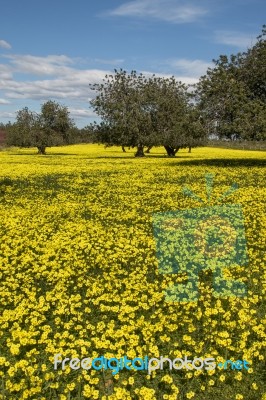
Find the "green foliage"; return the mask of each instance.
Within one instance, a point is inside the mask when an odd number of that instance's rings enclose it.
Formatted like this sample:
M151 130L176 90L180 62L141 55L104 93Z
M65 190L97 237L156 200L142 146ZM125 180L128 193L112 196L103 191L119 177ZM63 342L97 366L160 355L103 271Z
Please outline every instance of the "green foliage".
M8 132L7 143L10 147L12 145L20 147L37 147L40 154L45 154L46 147L66 144L70 144L70 133L74 128L74 124L69 115L68 108L53 101L48 101L42 105L40 114L31 111L26 107L17 112L16 122L8 127L7 132Z
M218 60L214 60L215 65L213 69L209 68L206 75L201 78L197 88L197 99L209 133L215 133L221 138L249 140L266 140L266 71L265 67L266 63L266 43L265 39L266 31L264 26L256 44L246 52L231 56L221 55Z
M138 148L136 155L143 156L144 146L155 146L164 145L169 155L174 155L178 148L197 145L204 135L203 127L193 105L189 103L189 94L185 85L176 81L174 77L168 78L161 78L154 75L146 77L133 71L129 74L122 70L115 70L115 74L107 76L103 83L93 85L92 89L97 91L96 97L91 103L95 111L103 121L95 127L97 141L106 145L118 145Z
M266 70L265 66L266 62L266 25L264 25L262 29L262 33L257 37L257 43L250 49L242 55L242 60L241 77L246 84L248 88L250 93L250 97L255 99L260 100L265 104L266 98Z

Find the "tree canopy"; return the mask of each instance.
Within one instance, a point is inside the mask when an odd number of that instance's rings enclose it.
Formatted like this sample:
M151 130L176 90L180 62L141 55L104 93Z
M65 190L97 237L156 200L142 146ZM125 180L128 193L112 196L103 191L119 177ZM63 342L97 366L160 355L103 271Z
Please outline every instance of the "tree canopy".
M74 129L74 123L70 117L67 107L63 106L56 102L50 100L42 105L41 110L39 114L30 110L26 107L17 112L16 122L14 124L10 125L8 129L7 144L22 147L37 147L39 153L44 154L47 147L65 144L69 144L71 130Z
M256 44L245 52L229 56L221 55L218 60L214 60L215 65L214 68L209 68L206 74L201 78L197 87L197 98L200 110L205 119L209 133L215 133L221 138L255 140L266 140L266 134L266 40L265 42L266 31L264 26L261 34L257 39Z
M97 141L109 145L118 145L137 148L136 156L144 156L144 146L157 146L162 145L166 148L168 155L174 156L179 148L198 145L204 137L204 130L194 105L188 101L190 97L186 85L176 81L175 77L167 78L158 77L154 75L147 77L134 71L130 73L115 70L114 75L107 75L103 83L91 86L97 93L95 99L91 101L92 106L102 120L97 126Z

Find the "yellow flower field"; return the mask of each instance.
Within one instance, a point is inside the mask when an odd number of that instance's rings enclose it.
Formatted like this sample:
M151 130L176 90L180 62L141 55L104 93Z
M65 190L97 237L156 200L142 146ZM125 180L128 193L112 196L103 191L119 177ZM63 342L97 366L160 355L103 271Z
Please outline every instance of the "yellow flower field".
M134 149L123 153L120 148L106 148L96 145L76 145L48 149L46 156L38 156L35 149L12 149L0 152L1 173L0 184L1 245L0 262L0 399L23 400L139 399L198 400L260 400L266 397L266 331L266 280L265 231L266 227L265 184L266 153L262 152L207 148L192 149L192 154L182 149L173 160L164 156L164 148L152 149L151 154L141 160L133 157ZM230 196L223 199L219 204L240 204L243 209L249 260L248 266L235 266L225 271L228 275L245 283L248 288L248 297L213 297L211 283L211 271L203 271L200 280L200 294L198 302L166 302L164 291L171 283L186 282L185 274L159 274L152 223L153 213L202 207L201 203L183 194L182 186L189 186L194 193L206 200L205 173L215 173L212 204L235 182L240 188ZM222 363L226 360L246 360L251 364L249 370L180 370L158 369L149 374L144 370L123 370L113 376L110 370L54 369L54 354L70 358L101 357L167 357L171 359L179 357L213 357Z

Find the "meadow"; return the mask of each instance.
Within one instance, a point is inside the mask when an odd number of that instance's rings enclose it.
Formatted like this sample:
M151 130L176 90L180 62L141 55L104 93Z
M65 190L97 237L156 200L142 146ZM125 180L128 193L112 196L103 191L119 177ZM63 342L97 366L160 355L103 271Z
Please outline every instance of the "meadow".
M1 226L0 279L0 399L16 400L81 400L85 399L182 400L266 400L266 309L265 296L266 292L265 233L266 226L265 185L266 152L260 151L248 151L212 148L196 148L190 153L182 149L175 158L166 158L162 148L152 149L151 154L139 159L133 157L134 149L122 154L121 148L106 148L96 145L76 145L47 149L47 156L36 155L36 149L8 149L0 152L0 222ZM205 173L215 174L211 204L240 204L243 210L249 261L247 266L233 266L224 273L247 284L247 297L213 297L211 271L203 271L200 278L200 296L197 302L166 302L164 289L177 282L186 282L186 274L159 274L152 223L153 213L190 209L203 206L198 201L183 194L182 186L188 186L207 203ZM251 364L248 370L215 369L211 371L201 370L155 370L150 375L141 370L123 370L113 376L110 370L54 370L54 355L59 353L64 357L143 357L147 355L151 357L213 357L221 362L228 360L246 360ZM216 201L235 182L239 188L230 196Z

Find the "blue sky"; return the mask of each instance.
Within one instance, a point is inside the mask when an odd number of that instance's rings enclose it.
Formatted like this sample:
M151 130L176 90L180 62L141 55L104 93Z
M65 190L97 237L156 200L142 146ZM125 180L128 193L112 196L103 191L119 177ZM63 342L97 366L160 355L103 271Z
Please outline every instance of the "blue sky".
M88 103L94 94L89 87L90 83L100 82L106 74L112 73L115 68L122 68L129 71L133 69L147 74L152 73L166 76L171 75L187 83L194 83L221 54L230 54L244 51L255 43L265 21L266 9L266 0L135 0L131 1L119 0L45 0L5 0L0 3L1 14L0 37L0 122L14 121L16 111L26 106L38 112L42 103L50 99L60 102L68 107L77 125L81 127L96 119Z

